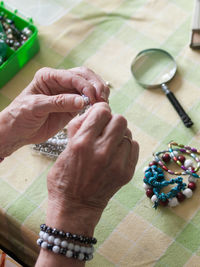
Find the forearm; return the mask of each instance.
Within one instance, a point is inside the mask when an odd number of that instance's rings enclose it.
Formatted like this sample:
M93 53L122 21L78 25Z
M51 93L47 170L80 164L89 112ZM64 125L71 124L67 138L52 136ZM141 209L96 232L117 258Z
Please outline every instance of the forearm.
M0 157L3 158L9 155L13 152L20 147L20 142L17 137L17 133L13 130L14 119L12 119L5 109L1 112L0 113Z
M62 209L55 204L57 203L49 203L47 211L47 215L46 224L51 227L67 232L74 234L83 235L93 237L94 229L101 215L101 212L97 213L97 212L90 209L86 210L82 209L82 207L76 205L72 206L71 204L69 208L66 207ZM68 258L65 256L56 254L51 251L41 249L39 257L35 267L42 267L67 266L81 267L85 266L85 262L77 259Z

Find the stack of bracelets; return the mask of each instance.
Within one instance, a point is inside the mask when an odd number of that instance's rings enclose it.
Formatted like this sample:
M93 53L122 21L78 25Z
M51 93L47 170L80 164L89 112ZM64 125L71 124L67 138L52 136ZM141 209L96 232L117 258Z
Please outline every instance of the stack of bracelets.
M39 240L38 238L37 243L41 248L46 249L55 253L55 254L59 254L63 255L68 258L72 258L77 259L81 261L88 261L92 259L93 257L94 249L93 245L97 243L97 242L96 238L92 237L88 237L58 230L59 229L48 227L47 225L43 224L40 227Z
M178 205L187 198L191 198L196 187L196 181L200 177L197 173L200 168L200 160L196 155L200 155L200 151L195 148L190 148L192 147L182 145L175 142L170 142L168 145L168 150L161 151L154 154L154 161L150 162L148 167L145 168L144 185L143 185L146 192L147 197L149 197L154 204L153 207L157 209L158 205L174 207ZM175 162L182 170L180 171L172 171L165 165L171 161ZM172 184L177 184L167 193L161 192L162 188ZM164 176L164 171L172 175L177 175L175 179L166 180ZM184 183L182 176L188 175L188 184ZM189 155L192 159L187 159L183 154ZM193 166L194 161L196 161L196 167Z

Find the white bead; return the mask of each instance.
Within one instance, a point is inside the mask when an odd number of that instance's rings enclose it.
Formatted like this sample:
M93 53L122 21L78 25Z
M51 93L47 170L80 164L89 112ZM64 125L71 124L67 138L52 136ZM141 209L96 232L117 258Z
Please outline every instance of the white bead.
M154 195L151 197L151 200L154 204L157 200L158 201L157 197L158 196Z
M187 188L181 192L188 198L191 198L193 194L192 190L188 188Z
M37 245L39 245L40 247L41 241L43 241L40 237L37 241Z
M59 238L55 238L54 240L54 244L57 246L59 246L61 243L61 239Z
M47 242L43 242L41 245L41 246L43 249L47 249L48 243Z
M43 238L44 233L46 233L44 231L40 231L39 235L41 239L42 238Z
M44 233L43 236L43 240L46 241L48 240L49 234L48 233Z
M178 205L179 205L178 199L175 197L174 197L170 199L169 200L168 206L173 207L177 206Z
M86 252L87 253L89 254L93 252L92 251L91 247L87 247Z
M79 253L78 258L78 259L82 261L84 258L84 254L83 253Z
M56 139L52 139L51 143L54 145L58 144L57 143Z
M79 245L75 245L74 248L74 249L75 252L79 252L80 250L80 246Z
M74 244L73 243L69 243L68 246L68 247L69 250L73 250L74 248Z
M177 157L179 155L178 151L173 151L174 156Z
M61 243L61 247L66 248L67 248L68 244L68 242L66 241L62 241Z
M94 246L91 246L91 252L94 253Z
M48 242L52 244L54 243L55 237L51 235L51 236L48 237Z
M188 177L188 182L192 182L196 183L197 179L191 175Z
M64 145L67 145L67 139L64 139Z
M184 165L186 168L193 167L193 161L190 159L186 159L184 163Z
M144 174L145 172L149 167L150 166L145 166L143 169Z
M66 255L69 259L70 258L73 256L73 252L70 250L69 249L66 253Z
M58 254L60 250L59 246L53 246L52 251L57 254Z
M86 247L82 246L81 245L80 250L82 253L86 253Z
M93 254L89 254L88 256L88 260L92 260L93 258Z
M148 185L149 184L143 183L143 188L146 190L150 188L152 187Z

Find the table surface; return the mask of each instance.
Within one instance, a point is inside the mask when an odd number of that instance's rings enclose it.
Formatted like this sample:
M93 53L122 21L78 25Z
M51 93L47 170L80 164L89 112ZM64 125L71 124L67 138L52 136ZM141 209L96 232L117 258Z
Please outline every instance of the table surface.
M50 25L45 26L38 25L41 50L0 92L0 108L2 109L23 90L33 77L35 72L40 68L46 66L58 68L69 68L84 65L95 71L112 84L110 102L113 112L121 114L125 116L136 140L140 143L140 157L133 180L119 191L109 203L96 229L95 235L98 239L94 260L86 266L102 267L121 266L167 266L186 267L199 266L200 260L200 188L199 184L193 197L175 208L160 208L154 210L150 201L146 198L143 188L143 169L152 158L152 152L164 149L168 142L172 140L200 148L200 122L199 118L200 106L200 53L189 48L190 35L194 1L182 0L114 0L110 1L102 0L83 0L57 21ZM30 146L25 146L3 161L0 168L0 241L4 247L13 251L32 267L39 251L35 244L40 223L44 222L47 202L46 177L49 168L53 165L53 161L37 155L32 154ZM178 67L177 75L170 83L170 87L194 122L194 126L190 129L186 129L161 90L143 90L135 81L130 72L130 66L133 59L139 51L151 47L163 48L171 53L176 60ZM58 5L63 2L57 0Z

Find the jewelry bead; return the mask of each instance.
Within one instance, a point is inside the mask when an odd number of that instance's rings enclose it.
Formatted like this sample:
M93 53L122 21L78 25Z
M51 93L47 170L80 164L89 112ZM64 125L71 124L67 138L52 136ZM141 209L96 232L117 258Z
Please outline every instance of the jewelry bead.
M154 189L150 188L146 190L146 193L147 197L151 198L154 194L153 190Z
M61 243L61 239L59 238L55 238L54 240L54 244L57 246L59 246Z
M90 255L89 253L88 258L89 261L93 259L93 255L91 253Z
M188 178L188 182L196 182L198 180L196 178L190 175Z
M43 239L39 238L38 240L37 238L37 245L41 246L40 245L42 244L43 240Z
M92 254L92 250L91 247L87 247L86 249L86 253L90 254L91 252Z
M176 157L180 156L179 155L178 151L173 151L174 156Z
M46 241L48 240L49 234L48 233L44 233L43 236L43 240Z
M68 242L66 241L62 241L61 243L61 247L66 248L67 248L68 244Z
M79 253L78 258L81 262L84 258L84 254L83 253Z
M60 247L58 246L53 246L52 251L57 254L60 252Z
M143 188L146 190L152 188L151 186L145 183L143 183Z
M73 252L71 250L67 250L66 255L69 259L70 258L73 256Z
M184 163L184 165L188 170L189 167L193 167L193 161L190 159L186 159Z
M180 202L184 201L186 197L182 192L178 192L176 198L177 196L178 201Z
M74 244L73 243L69 243L68 246L68 247L69 250L73 250L74 248Z
M158 202L163 206L167 206L169 202L169 200L167 199L164 201L163 201Z
M150 166L145 166L143 169L144 174L145 173L149 167Z
M52 244L54 243L55 237L51 235L51 236L48 237L48 242Z
M151 200L154 204L157 200L158 201L157 197L158 196L154 195L151 197Z
M41 246L43 249L47 249L48 243L46 241L42 243Z
M44 231L40 231L39 235L41 239L42 238L43 238L44 233L46 233Z
M155 161L153 161L149 163L149 166L157 165L156 166L159 164Z
M188 185L188 188L192 190L193 192L196 188L196 184L194 182L190 182Z
M173 207L177 206L179 203L176 197L169 199L169 201L168 206Z
M166 153L162 156L162 160L166 163L168 163L171 159L170 155L167 153Z
M80 252L85 253L86 253L86 247L82 246L80 248Z
M74 248L74 249L75 252L79 252L80 250L80 246L79 245L75 245Z
M191 198L193 194L192 190L188 188L187 188L181 192L188 198Z

